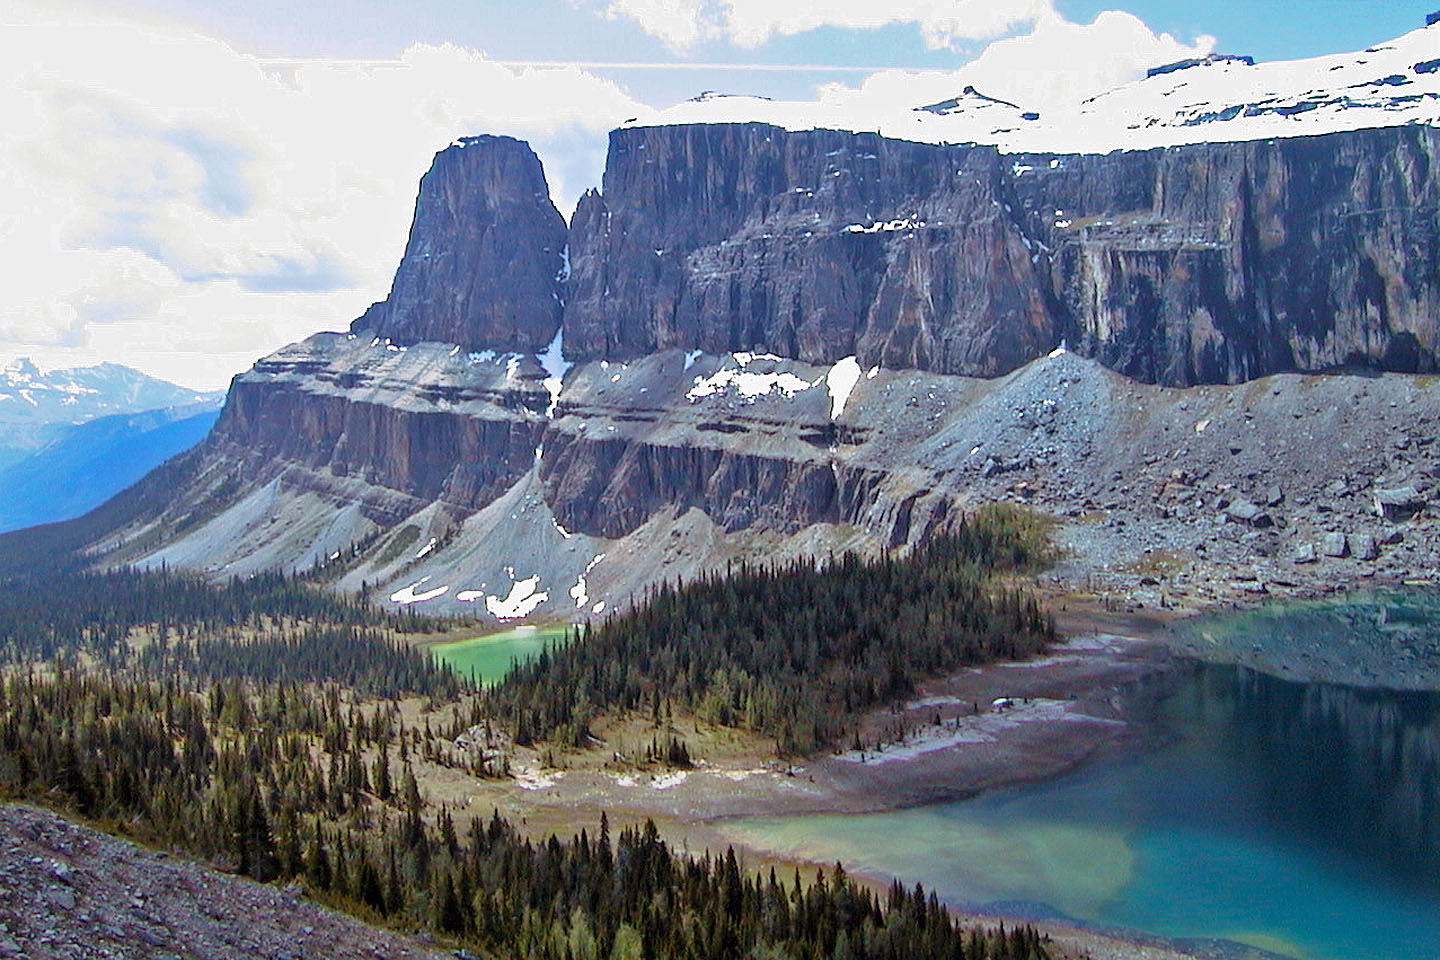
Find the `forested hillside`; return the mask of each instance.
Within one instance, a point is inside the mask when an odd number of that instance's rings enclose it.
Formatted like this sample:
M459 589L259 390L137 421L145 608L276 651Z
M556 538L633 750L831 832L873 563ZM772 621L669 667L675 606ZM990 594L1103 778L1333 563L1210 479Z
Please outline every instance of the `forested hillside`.
M627 709L658 699L693 706L717 723L744 724L778 736L787 749L809 749L844 725L820 723L820 711L844 716L907 691L919 677L963 663L1035 650L1051 630L1032 599L994 586L989 577L1034 559L1014 516L991 513L911 557L867 562L848 556L772 569L742 568L657 592L630 613L586 633L507 685L484 693L436 664L403 634L435 627L419 617L389 615L319 590L301 578L275 575L215 586L171 571L88 573L62 562L30 574L11 571L0 607L0 796L40 802L151 842L196 853L260 881L300 881L311 895L376 922L431 931L489 956L541 960L620 958L954 958L1024 960L1050 956L1046 942L1031 928L984 930L960 927L932 894L897 885L881 897L835 868L811 879L747 873L733 854L677 856L649 822L611 833L603 817L573 837L536 840L496 814L488 819L429 800L416 771L423 766L475 777L508 776L508 765L477 758L458 743L476 724L517 722L552 734L583 711L546 728L516 707L522 694L543 702L564 669L612 681L588 687L597 709Z
M657 717L669 700L709 722L742 727L775 739L782 755L810 753L849 733L859 713L911 694L919 680L970 665L1031 655L1055 639L1054 626L1030 594L995 583L996 573L1028 568L1042 558L1046 547L1033 518L1011 507L989 508L906 556L866 560L849 553L820 563L807 559L773 567L742 564L684 585L662 584L632 610L580 631L573 642L518 668L493 692L494 711L512 727L517 741L548 740L579 746L590 736L589 723L605 711L650 709Z

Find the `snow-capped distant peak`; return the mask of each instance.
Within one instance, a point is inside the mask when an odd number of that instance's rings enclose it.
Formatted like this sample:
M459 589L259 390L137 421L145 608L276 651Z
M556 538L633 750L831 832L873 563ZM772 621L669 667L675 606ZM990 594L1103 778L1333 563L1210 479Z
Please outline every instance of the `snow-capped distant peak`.
M934 103L915 107L914 110L926 112L941 116L948 116L967 111L983 110L1002 111L1026 121L1038 120L1040 115L1037 111L1025 110L1019 105L999 98L988 96L978 90L972 85L966 85L959 96Z
M10 361L0 368L0 402L0 418L7 423L79 423L110 414L131 413L210 402L218 404L221 395L200 393L146 375L130 368L110 363L44 372L30 360L22 357Z
M1007 153L1099 153L1196 143L1264 139L1413 124L1440 125L1440 26L1440 22L1363 51L1298 60L1257 63L1240 54L1210 54L1152 66L1144 77L1090 97L1077 90L1073 99L1037 104L1018 103L965 84L954 98L903 101L904 89L889 83L884 96L867 95L864 91L830 89L816 101L782 101L710 93L625 125L630 127L758 122L793 130L826 129L879 133L890 138L921 142L990 144Z

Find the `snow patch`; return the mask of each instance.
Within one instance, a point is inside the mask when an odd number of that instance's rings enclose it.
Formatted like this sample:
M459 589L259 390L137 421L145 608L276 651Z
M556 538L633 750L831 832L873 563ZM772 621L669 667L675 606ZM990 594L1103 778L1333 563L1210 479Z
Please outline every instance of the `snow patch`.
M508 593L504 598L493 595L486 595L485 604L490 614L500 620L520 619L527 616L548 599L548 592L538 590L541 579L539 573L513 583Z
M684 783L688 776L688 772L684 771L678 771L655 777L651 782L651 787L656 790L664 790L669 789Z
M966 86L961 96L925 105L929 90L923 77L907 82L881 74L858 89L827 87L816 100L800 101L708 94L627 123L625 127L760 122L795 131L821 129L876 133L888 138L929 143L973 143L991 145L1008 154L1097 154L1208 142L1229 142L1312 135L1367 128L1440 123L1440 70L1421 69L1436 58L1435 28L1417 30L1366 51L1252 65L1236 58L1207 58L1188 66L1182 63L1100 93L1084 84L1033 88L1026 103L1011 103ZM1025 157L1011 167L1012 176L1036 176L1061 167L1057 159ZM949 82L991 79L982 65ZM855 224L853 232L878 232L873 224Z
M993 743L1006 733L1019 729L1026 724L1064 722L1121 723L1076 712L1071 701L1033 698L1025 702L1014 698L998 698L1011 701L1005 708L993 708L987 712L942 722L939 726L927 725L899 743L889 744L878 750L850 751L837 757L844 762L871 765L910 760L931 753L967 744ZM947 698L935 698L938 705Z
M435 547L438 542L438 538L432 537L424 547L414 555L414 559L418 560L429 554Z
M564 775L563 771L551 771L543 774L538 767L516 767L512 768L513 777L519 787L526 790L532 790L547 789L553 787Z
M709 377L695 377L692 386L685 396L692 402L733 388L746 403L775 392L787 399L792 398L798 393L811 388L811 383L790 372L760 372L746 369L755 361L784 362L784 358L769 354L754 354L746 352L738 352L731 355L737 367L724 366Z
M915 218L898 218L887 221L874 221L867 225L858 223L849 225L844 228L844 232L860 234L866 234L920 229L928 225L926 221Z
M578 576L576 584L568 591L569 595L575 602L577 608L583 608L590 603L590 597L588 593L587 576L594 568L605 557L605 553L598 553L588 562L582 573ZM598 613L604 607L604 601L597 603L594 612Z
M563 327L558 329L554 337L543 353L537 355L537 360L547 375L541 383L550 395L550 402L546 412L547 418L553 418L566 374L573 365L563 358Z
M842 414L848 400L861 375L861 371L855 356L850 356L834 363L826 377L827 388L831 398L831 419L835 420Z
M431 579L428 575L413 584L395 592L390 595L390 601L402 605L407 605L427 601L443 595L451 588L447 585L419 592L416 591Z
M700 350L693 350L685 355L683 369L688 371L693 366L695 361L704 353Z

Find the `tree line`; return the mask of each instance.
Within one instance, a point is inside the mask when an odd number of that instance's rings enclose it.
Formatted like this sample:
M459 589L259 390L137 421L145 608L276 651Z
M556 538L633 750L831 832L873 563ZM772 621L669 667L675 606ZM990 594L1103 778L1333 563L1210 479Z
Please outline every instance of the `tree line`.
M568 641L515 668L490 694L491 707L522 744L542 740L581 746L591 737L590 724L601 714L616 710L649 710L657 717L669 700L707 721L747 729L775 739L781 755L802 755L821 749L850 733L862 712L912 694L919 680L976 664L1031 655L1055 639L1054 625L1030 593L998 584L996 574L1027 568L1040 560L1044 546L1027 517L1011 508L983 510L906 555L866 559L849 552L822 563L806 558L776 565L739 563L684 584L661 583L630 609L594 626L584 626Z
M388 612L318 586L299 575L273 571L214 584L194 574L165 569L153 570L122 569L98 572L65 568L45 573L16 573L0 578L0 663L23 663L83 652L105 659L128 657L132 630L152 627L163 637L213 637L224 632L259 631L279 623L300 621L413 633L437 629L438 623L410 612Z
M879 960L1033 960L1050 956L1046 940L1030 927L987 930L959 926L932 893L896 886L880 897L847 877L839 866L805 882L797 871L789 883L742 870L732 850L719 857L677 857L650 823L621 831L613 842L603 815L597 834L532 841L497 814L458 830L451 812L425 800L414 773L418 755L438 751L450 733L404 721L393 703L358 704L341 686L245 677L141 676L137 668L59 666L11 670L0 685L0 794L69 809L121 830L218 860L255 880L302 881L312 895L372 920L409 928L422 927L491 956L541 960L752 958Z

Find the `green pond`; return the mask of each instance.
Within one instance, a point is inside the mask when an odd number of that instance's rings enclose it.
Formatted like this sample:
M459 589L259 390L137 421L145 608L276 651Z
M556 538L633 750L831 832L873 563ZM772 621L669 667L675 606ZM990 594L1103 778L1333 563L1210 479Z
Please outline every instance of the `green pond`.
M948 902L1030 919L1061 916L1095 927L1136 931L1176 940L1223 940L1222 951L1238 957L1279 955L1313 960L1440 959L1440 695L1283 681L1238 667L1197 666L1182 679L1157 718L1171 736L1167 746L1136 758L1098 764L1045 784L884 814L738 820L725 826L735 840L781 853L923 883ZM1359 606L1400 602L1423 647L1440 638L1440 619L1417 623L1414 603L1376 595ZM1267 629L1285 629L1283 612L1271 610ZM1342 623L1372 623L1362 610ZM1305 608L1306 630L1313 629L1313 609Z
M547 627L521 626L512 629L473 638L431 646L430 650L436 658L462 676L489 684L500 681L516 663L525 661L539 654L547 645L565 641L569 627Z

